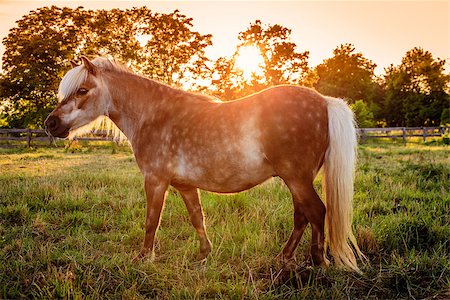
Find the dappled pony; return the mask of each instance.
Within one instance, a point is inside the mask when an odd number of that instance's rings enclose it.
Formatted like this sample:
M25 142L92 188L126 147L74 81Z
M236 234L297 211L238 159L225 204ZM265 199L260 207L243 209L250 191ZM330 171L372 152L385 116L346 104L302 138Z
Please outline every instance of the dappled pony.
M294 86L277 86L238 100L223 103L208 97L174 88L135 74L108 59L98 58L91 61L82 56L82 65L75 65L63 78L59 87L58 96L61 101L45 121L46 130L53 136L64 138L78 131L100 117L106 116L121 130L131 144L137 163L145 178L145 190L147 198L147 209L143 247L136 258L141 258L149 254L154 255L154 239L169 184L179 191L186 205L191 221L197 232L200 240L200 252L197 259L205 259L212 249L207 235L198 189L220 193L240 192L255 186L273 176L279 176L291 191L294 208L294 228L279 257L283 260L291 259L306 227L310 222L312 229L311 256L314 265L329 265L325 253L325 240L336 263L358 271L355 253L362 257L352 231L352 213L353 181L357 142L353 114L347 105L341 100L323 96L311 89ZM324 188L326 192L325 206L313 187L313 181L322 166L324 170Z

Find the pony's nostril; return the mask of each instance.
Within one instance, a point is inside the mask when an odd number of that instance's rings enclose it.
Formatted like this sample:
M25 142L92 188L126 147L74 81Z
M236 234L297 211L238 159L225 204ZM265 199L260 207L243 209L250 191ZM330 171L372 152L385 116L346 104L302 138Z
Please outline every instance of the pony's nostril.
M48 126L48 127L52 128L55 127L56 123L57 122L53 119L51 119L50 121L49 119Z
M50 130L54 129L58 127L59 119L57 117L51 116L50 116L45 123L45 126Z

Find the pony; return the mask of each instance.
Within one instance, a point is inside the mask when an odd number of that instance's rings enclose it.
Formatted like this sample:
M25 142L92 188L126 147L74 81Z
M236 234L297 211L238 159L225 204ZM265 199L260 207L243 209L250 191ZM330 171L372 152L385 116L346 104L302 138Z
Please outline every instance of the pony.
M329 261L326 256L327 246L336 264L358 272L357 257L363 257L352 230L352 213L353 187L357 140L354 117L352 112L343 100L325 96L309 88L287 85L275 86L235 101L221 102L206 96L189 92L163 84L136 74L110 59L96 58L92 61L82 55L80 65L72 63L72 67L61 80L58 91L59 103L45 121L46 131L54 137L65 138L76 133L100 117L108 117L123 133L131 145L137 163L143 175L147 203L143 246L134 260L150 256L154 258L154 243L167 190L170 185L179 191L188 211L190 220L198 235L200 245L197 259L204 260L211 251L211 243L208 237L198 189L219 193L234 193L249 189L277 175L283 180L292 195L294 227L288 240L277 257L284 262L290 261L307 225L311 224L312 232L310 256L314 265L329 266ZM323 185L326 199L324 204L313 187L313 180L323 167Z

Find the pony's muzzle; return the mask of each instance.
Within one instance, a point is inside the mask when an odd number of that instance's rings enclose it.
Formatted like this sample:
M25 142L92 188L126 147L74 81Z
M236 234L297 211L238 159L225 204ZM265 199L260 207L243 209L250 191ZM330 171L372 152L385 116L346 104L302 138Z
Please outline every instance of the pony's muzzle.
M47 131L52 132L56 130L59 126L61 122L59 118L55 116L51 115L45 120L44 124Z
M52 115L48 116L44 123L46 132L50 134L55 137L63 137L61 138L67 137L69 130L63 126L60 118L56 116Z

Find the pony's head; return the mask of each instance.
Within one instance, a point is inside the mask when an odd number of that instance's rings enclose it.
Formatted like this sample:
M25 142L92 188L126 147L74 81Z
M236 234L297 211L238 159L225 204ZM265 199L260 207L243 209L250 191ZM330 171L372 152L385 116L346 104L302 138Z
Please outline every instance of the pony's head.
M85 56L81 57L82 64L78 65L72 62L72 69L67 72L60 83L58 93L59 103L46 119L44 124L48 133L55 137L65 138L71 133L97 119L101 116L108 114L108 105L111 99L108 89L102 80L101 73L103 69L98 66L103 63L102 59L97 59L91 62Z

